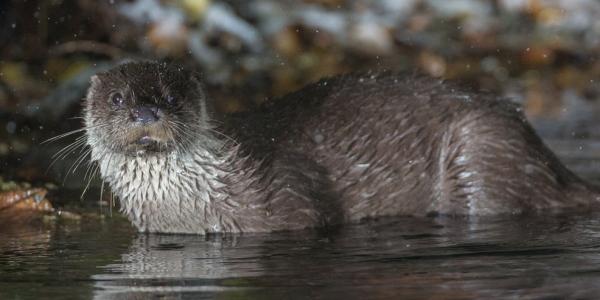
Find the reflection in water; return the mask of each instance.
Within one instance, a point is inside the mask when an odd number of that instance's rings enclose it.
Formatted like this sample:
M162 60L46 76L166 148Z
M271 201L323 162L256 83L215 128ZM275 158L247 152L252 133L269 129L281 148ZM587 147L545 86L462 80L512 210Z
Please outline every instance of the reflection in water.
M222 279L261 276L262 271L256 259L260 254L259 241L253 245L253 240L246 240L246 244L238 245L238 238L218 236L210 238L187 235L145 235L141 234L135 238L129 252L123 255L120 262L102 267L109 273L91 276L96 282L95 299L110 299L135 298L135 294L140 294L140 299L145 294L159 293L202 292L216 292L237 291L245 288L222 284Z
M561 217L547 217L525 217L487 220L425 219L397 218L344 227L333 233L320 233L312 231L258 235L200 237L168 235L138 235L120 261L102 267L97 275L92 276L95 288L94 296L98 299L141 299L151 295L172 298L246 298L264 299L299 298L348 299L412 297L450 299L504 297L565 297L592 298L600 292L596 284L600 278L600 220L597 216Z

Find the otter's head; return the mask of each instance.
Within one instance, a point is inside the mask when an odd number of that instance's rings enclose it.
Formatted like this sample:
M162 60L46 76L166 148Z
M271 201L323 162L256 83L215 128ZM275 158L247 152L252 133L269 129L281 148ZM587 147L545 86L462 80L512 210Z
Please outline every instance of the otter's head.
M85 120L89 144L94 148L101 148L110 152L134 156L163 154L174 151L185 151L192 143L200 141L210 130L206 100L199 82L191 72L164 63L148 62L134 62L120 65L108 71L94 75L85 101Z

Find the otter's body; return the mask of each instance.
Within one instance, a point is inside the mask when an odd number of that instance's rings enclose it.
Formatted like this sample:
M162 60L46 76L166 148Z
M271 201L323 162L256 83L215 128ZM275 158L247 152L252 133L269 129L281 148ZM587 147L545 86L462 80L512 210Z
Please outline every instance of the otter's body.
M93 105L104 86L94 82L87 99L86 122L93 160L99 162L102 175L120 199L123 211L141 231L178 233L249 232L299 229L381 216L442 214L461 215L513 214L529 211L591 205L600 201L599 192L568 171L545 146L527 122L518 107L488 94L469 92L431 78L409 75L379 75L366 77L344 76L321 81L283 98L268 103L256 111L221 117L210 114L210 103L206 98L192 100L200 102L198 117L182 121L195 130L179 137L174 129L173 139L183 141L184 147L163 150L124 151L110 143L109 129L100 126L103 117ZM120 76L134 76L142 71L167 76L159 64L139 63L120 66ZM131 108L144 101L132 101ZM193 127L190 121L205 125Z

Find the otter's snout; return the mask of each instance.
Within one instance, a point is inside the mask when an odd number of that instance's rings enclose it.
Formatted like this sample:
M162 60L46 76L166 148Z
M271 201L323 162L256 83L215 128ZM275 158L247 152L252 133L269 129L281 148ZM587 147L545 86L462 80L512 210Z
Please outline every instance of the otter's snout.
M154 123L160 119L160 109L155 106L149 106L146 105L134 107L131 111L131 116L134 121L140 123L144 125Z

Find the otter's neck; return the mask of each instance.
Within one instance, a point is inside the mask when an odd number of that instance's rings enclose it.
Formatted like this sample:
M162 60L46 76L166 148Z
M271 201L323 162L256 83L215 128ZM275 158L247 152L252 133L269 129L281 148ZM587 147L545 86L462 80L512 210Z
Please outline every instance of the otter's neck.
M102 151L96 147L92 155L93 160L99 162L102 178L110 184L114 193L119 197L122 210L140 231L182 233L196 233L226 231L239 231L233 219L228 217L230 214L223 213L223 206L237 206L230 199L229 187L223 180L235 171L232 157L236 151L224 151L231 156L224 157L217 155L212 151L197 147L186 153L179 153L134 157L107 151Z

